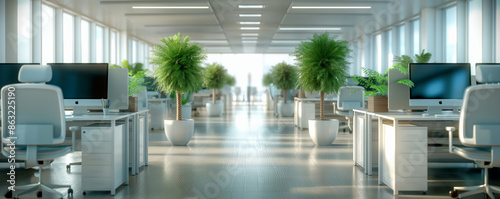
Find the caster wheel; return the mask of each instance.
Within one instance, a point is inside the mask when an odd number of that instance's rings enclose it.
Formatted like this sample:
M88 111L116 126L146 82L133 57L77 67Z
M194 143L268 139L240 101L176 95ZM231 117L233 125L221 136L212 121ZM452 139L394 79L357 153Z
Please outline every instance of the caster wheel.
M13 194L11 190L10 190L4 194L4 197L7 198L12 198Z
M41 198L42 196L42 191L37 191L37 193L36 194L38 198Z
M491 198L487 195L489 194L484 194L484 199L488 199Z
M73 196L73 189L69 188L68 191L68 196Z
M66 169L69 171L71 168L71 166L70 165L66 165Z
M455 198L459 197L458 196L458 191L453 190L449 192L450 197Z
M427 195L427 192L423 191L425 192L422 192L422 195Z
M83 195L86 195L86 192L84 190Z

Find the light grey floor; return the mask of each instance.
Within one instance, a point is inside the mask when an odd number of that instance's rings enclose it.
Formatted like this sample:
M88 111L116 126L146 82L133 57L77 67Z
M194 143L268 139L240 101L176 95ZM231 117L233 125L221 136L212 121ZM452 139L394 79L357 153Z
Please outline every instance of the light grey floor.
M481 183L480 170L468 168L429 168L429 190L425 196L420 192L402 192L398 197L394 197L391 190L386 186L377 184L376 170L374 176L366 176L359 167L353 166L352 155L352 134L341 133L331 147L315 147L309 137L307 130L299 130L293 126L293 118L275 118L270 111L266 111L264 106L237 105L220 118L209 118L202 115L195 118L195 134L188 147L173 147L167 140L162 130L155 130L150 133L149 166L142 168L137 176L130 176L130 184L121 186L114 197L110 196L109 192L88 192L86 196L82 196L81 183L81 166L74 166L69 174L65 168L66 163L80 160L79 154L69 154L54 161L52 169L44 171L44 182L49 183L71 184L75 192L74 198L115 198L119 199L132 198L234 198L238 199L249 198L417 198L448 198L448 191L455 185L475 185ZM34 181L33 170L17 169L17 184L19 185ZM0 169L0 190L6 190L6 169ZM492 184L499 184L498 173L495 169L491 172ZM19 198L36 198L35 192ZM55 198L52 194L44 193L44 198ZM481 194L471 198L482 198Z

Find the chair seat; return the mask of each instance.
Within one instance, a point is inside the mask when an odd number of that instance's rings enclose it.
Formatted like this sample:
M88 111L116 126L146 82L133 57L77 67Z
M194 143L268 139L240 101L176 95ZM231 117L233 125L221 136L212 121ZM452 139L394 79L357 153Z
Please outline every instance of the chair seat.
M37 149L38 150L37 155L37 160L49 160L54 159L70 152L71 150L71 146L57 145L59 146L38 146ZM23 146L16 146L16 159L25 160L26 160L27 147ZM5 147L4 150L8 151L11 150L7 147Z
M458 147L454 146L453 149L453 153L454 153L467 159L475 161L491 161L491 148L487 147Z
M345 111L339 110L337 108L336 113L338 115L352 117L353 117L353 111L348 111L350 110Z

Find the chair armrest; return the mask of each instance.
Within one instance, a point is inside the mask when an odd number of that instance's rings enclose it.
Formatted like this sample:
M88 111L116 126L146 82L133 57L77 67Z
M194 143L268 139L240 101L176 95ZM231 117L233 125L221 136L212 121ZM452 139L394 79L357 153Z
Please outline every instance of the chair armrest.
M496 124L479 124L473 126L473 139L472 137L473 144L478 145L494 146L499 145L498 142L500 139L500 132L498 132L500 128L500 125Z
M449 153L453 153L453 132L457 129L454 127L446 127L446 129L449 133Z

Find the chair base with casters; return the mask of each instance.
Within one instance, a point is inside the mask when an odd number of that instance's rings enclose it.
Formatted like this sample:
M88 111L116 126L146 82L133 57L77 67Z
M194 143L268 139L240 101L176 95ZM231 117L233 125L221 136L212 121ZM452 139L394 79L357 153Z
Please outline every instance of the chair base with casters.
M492 167L490 164L494 151L499 151L500 149L499 147L478 148L466 147L457 147L452 145L453 132L455 131L455 127L447 127L446 129L449 133L449 152L463 157L467 159L473 160L479 167L483 169L483 174L484 184L474 186L454 187L452 191L449 191L450 197L457 198L461 198L477 194L483 193L490 198L495 198L494 193L500 194L500 187L491 185L489 183L488 173L488 169ZM458 195L458 191L467 191L463 193L459 194Z
M70 185L66 185L46 184L42 183L41 180L43 167L41 166L37 168L38 172L38 173L34 175L38 178L38 182L33 184L26 185L16 186L16 190L15 192L11 191L9 191L5 194L5 198L18 198L18 196L26 194L32 192L37 191L36 195L38 196L36 197L42 197L42 193L45 192L49 192L55 194L57 194L61 199L63 198L63 194L62 193L55 190L53 189L60 188L68 188L67 192L69 196L73 196L73 190ZM19 194L17 190L24 190L20 192L19 191Z
M339 126L339 129L348 129L350 134L351 132L352 134L352 123L351 119L353 116L353 112L351 111L342 111L336 110L335 112L337 115L344 116L347 121L347 123L348 124Z
M80 130L80 127L78 126L73 126L69 127L69 129L72 133L72 152L76 151L76 131ZM66 166L67 171L71 171L71 166L78 165L82 165L82 162L73 162L75 163L70 163L67 165Z

